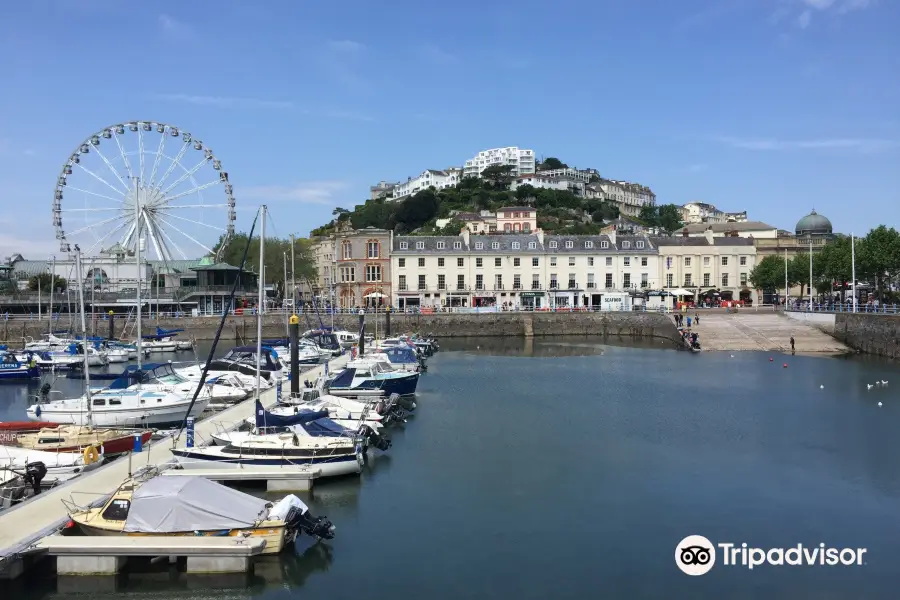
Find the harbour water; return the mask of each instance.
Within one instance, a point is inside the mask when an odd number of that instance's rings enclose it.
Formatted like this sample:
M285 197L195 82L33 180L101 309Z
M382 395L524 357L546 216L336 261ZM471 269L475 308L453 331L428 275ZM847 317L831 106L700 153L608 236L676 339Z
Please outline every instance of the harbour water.
M307 500L316 514L328 516L337 526L336 539L312 547L303 539L296 555L261 563L252 577L193 578L168 572L132 572L104 582L54 580L38 569L12 584L0 583L17 600L111 599L129 595L181 598L343 599L570 598L896 598L900 577L894 561L900 553L900 393L900 367L888 362L757 353L688 353L645 347L618 347L590 339L556 340L456 340L444 342L419 383L418 408L408 423L392 430L393 448L370 462L361 478L320 483ZM727 568L719 563L703 577L687 577L674 564L676 544L689 534L763 548L818 545L868 548L863 566ZM28 399L22 386L0 386L0 420L21 418ZM889 380L888 386L865 387L877 380Z

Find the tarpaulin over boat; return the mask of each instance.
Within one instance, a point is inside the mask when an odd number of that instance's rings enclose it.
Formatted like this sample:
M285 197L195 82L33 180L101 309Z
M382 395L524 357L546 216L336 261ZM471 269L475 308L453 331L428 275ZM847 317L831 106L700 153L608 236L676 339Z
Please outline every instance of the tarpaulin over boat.
M141 485L133 494L124 528L124 532L157 533L171 533L197 531L226 530L250 527L267 516L269 505L266 501L200 477L187 476L169 477L158 476Z
M291 415L279 415L270 413L263 408L259 400L256 400L256 428L275 427L288 427L294 425L301 425L328 416L329 414L328 410L316 411L301 411Z

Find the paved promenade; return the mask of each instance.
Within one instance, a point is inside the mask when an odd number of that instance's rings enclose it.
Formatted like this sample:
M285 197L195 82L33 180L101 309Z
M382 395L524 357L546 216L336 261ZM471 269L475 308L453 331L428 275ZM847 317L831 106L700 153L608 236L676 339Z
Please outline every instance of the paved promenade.
M700 324L691 328L698 333L702 349L712 351L779 351L790 352L790 339L793 335L795 341L795 352L800 353L841 353L851 351L848 347L823 331L807 323L788 318L776 312L758 312L746 308L744 313L733 314L699 311Z

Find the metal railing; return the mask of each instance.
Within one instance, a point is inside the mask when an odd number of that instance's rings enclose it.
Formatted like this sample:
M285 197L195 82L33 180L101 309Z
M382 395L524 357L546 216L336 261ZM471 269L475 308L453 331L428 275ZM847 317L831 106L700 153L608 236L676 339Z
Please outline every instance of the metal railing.
M794 302L787 305L785 310L789 312L843 313L850 313L854 312L852 303L821 303L813 302L810 306L809 302ZM875 303L868 303L864 304L858 304L855 312L869 314L886 314L893 315L900 314L900 305L893 303L889 304L885 303L874 304Z

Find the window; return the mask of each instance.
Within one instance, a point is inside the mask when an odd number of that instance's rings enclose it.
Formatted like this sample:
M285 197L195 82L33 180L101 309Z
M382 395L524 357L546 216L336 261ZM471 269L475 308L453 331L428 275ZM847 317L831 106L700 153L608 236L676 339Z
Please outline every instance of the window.
M419 275L418 278L418 290L425 290L426 288L426 276L424 275Z
M445 265L445 260L443 257L439 257L441 258L438 258L438 267L444 267Z
M649 277L647 273L642 273L641 276L641 288L647 288L649 285Z
M398 267L401 268L405 268L405 258L399 258L398 261Z
M510 223L506 223L505 225L504 223L504 232L506 233L510 233L511 231L511 225Z
M483 274L477 274L476 277L476 290L483 290L484 288L483 278Z
M613 275L610 273L606 273L605 276L605 288L607 289L611 289L614 287L613 284Z
M532 280L532 290L536 290L540 288L540 284L539 275L534 274Z
M594 265L594 257L588 257L588 265L589 267L593 267Z
M623 289L627 289L631 287L631 277L630 273L624 273L623 276Z
M381 281L381 266L376 264L375 265L369 264L371 265L366 265L366 282L377 282Z
M692 274L687 272L684 276L684 286L687 287L692 286Z
M460 241L455 241L453 245L453 248L457 250L461 249L462 247L462 242Z
M476 260L476 266L477 268L481 268L483 265L483 260L481 257L477 257Z
M608 241L601 241L600 244L600 248L603 249L608 249L609 245Z
M495 289L500 290L504 289L503 287L502 274L496 274L495 278L496 286L495 284Z
M401 241L399 244L399 248L402 249L408 249L408 242L404 241Z
M516 250L520 249L520 243L518 242L512 242L512 249Z
M629 249L631 245L630 242L631 241L623 241L621 245L622 248L625 249Z
M528 248L531 249L536 249L536 242L529 242L528 244Z
M674 287L673 281L674 277L672 273L670 273L666 275L666 287Z
M513 266L516 267L520 267L520 258L517 257L513 259Z
M445 275L443 274L439 274L438 277L438 289L441 290L445 290L446 288L446 284Z
M110 503L103 511L102 518L112 521L126 521L130 506L130 501L127 499L113 499Z
M589 273L587 276L587 289L591 289L595 288L594 275L593 273Z
M644 247L644 241L637 241L636 244L636 248L641 249L645 248Z
M492 249L496 250L500 248L500 246L499 242L492 242L491 247Z
M457 290L464 290L465 288L465 276L462 274L458 274L457 277Z
M691 265L691 257L684 257L684 266L686 267L690 267Z
M740 256L739 259L739 265L742 266L746 266L747 264L747 257L745 256Z
M647 267L648 265L648 258L646 257L641 257L640 261L642 267Z
M728 282L729 278L728 277L728 273L723 273L722 276L722 287L728 287L729 283Z
M355 281L355 267L348 266L346 267L340 267L340 278L341 282L351 282Z
M570 289L574 289L577 287L576 282L576 276L573 272L569 274L568 284L568 288Z
M558 288L557 274L551 274L550 277L550 289L554 289Z
M522 228L523 232L528 233L531 231L529 222L525 222Z
M557 257L553 256L554 257L550 257L550 265L551 267L555 267L557 264Z
M398 277L398 281L399 291L403 291L407 290L406 277L405 275L399 275Z
M740 285L743 286L747 286L748 276L746 272L741 272L739 276L740 280Z
M631 258L629 257L623 257L623 266L628 267L630 267L631 263Z
M367 257L370 259L376 259L380 258L380 242L377 240L368 240L366 245L367 247Z
M711 274L709 273L704 273L703 276L703 287L710 287L711 285Z
M343 241L342 244L342 255L343 259L347 260L352 258L352 244L348 241Z
M457 266L461 268L464 267L464 258L460 258L462 257L458 258L457 259Z
M532 260L532 266L534 267L538 267L539 265L539 258L537 257L533 257Z
M569 240L565 242L565 246L568 250L569 249L573 248L574 244L571 240Z
M569 257L568 263L570 267L573 266L575 266L575 257Z
M438 241L436 244L436 248L440 250L446 249L445 248L446 245L444 241Z
M514 212L514 218L521 218L521 213L519 212Z
M517 275L514 275L513 284L513 288L514 290L518 290L522 289L521 282L521 277L519 274L515 274Z
M584 241L584 247L589 249L594 247L593 241L588 240L590 241Z
M721 265L724 266L728 266L728 256L722 256L721 259Z
M605 265L608 267L612 267L613 265L613 258L611 257L606 257L605 261Z
M502 263L502 259L498 257L494 260L495 267L501 267Z
M703 265L704 267L708 267L710 264L710 257L708 256L704 256L703 259Z
M552 249L554 249L558 247L558 243L555 241L550 241L549 243L549 247Z
M107 401L103 398L94 398L92 404L94 406L105 406Z
M425 267L425 259L423 258L418 258L418 267L423 268L421 267Z
M416 242L416 249L420 249L420 250L425 248L425 245L423 241L420 241Z
M476 242L475 245L475 249L478 250L482 250L484 246L483 243L484 242Z

